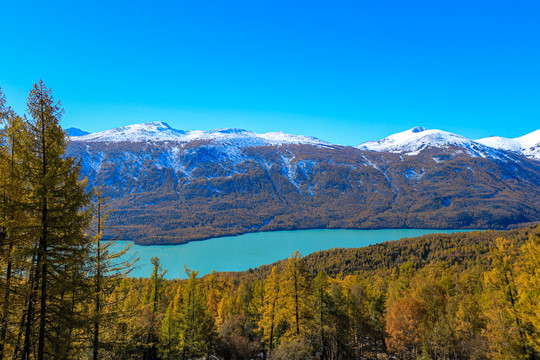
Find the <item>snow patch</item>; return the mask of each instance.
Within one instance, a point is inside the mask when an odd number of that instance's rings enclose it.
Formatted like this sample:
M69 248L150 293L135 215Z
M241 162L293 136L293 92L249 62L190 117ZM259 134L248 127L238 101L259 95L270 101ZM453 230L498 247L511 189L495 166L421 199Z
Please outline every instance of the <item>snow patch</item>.
M412 169L407 169L407 170L402 172L402 175L409 180L413 180L418 181L424 176L424 169L422 169L421 173L419 173Z
M293 155L290 157L286 157L282 155L284 154L280 154L281 159L284 166L283 171L284 169L284 174L294 186L298 189L299 189L299 185L295 182L296 176L297 178L296 170L296 166L293 166L291 163L295 156Z

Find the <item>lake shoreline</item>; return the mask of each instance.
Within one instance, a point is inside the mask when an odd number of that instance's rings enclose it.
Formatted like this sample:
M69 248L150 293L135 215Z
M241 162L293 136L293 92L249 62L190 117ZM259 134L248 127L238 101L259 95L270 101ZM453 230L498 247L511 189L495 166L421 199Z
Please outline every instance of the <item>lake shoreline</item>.
M521 224L520 226L504 228L488 228L480 229L471 227L451 228L426 228L392 227L369 227L365 228L359 227L331 227L309 228L279 229L273 229L258 231L249 231L238 233L209 236L187 240L180 242L145 243L137 243L135 240L122 238L124 239L103 238L104 241L127 241L142 247L165 246L172 246L187 245L191 243L207 241L209 240L223 238L234 238L240 236L251 234L285 232L307 231L314 230L343 230L360 231L393 230L422 230L431 231L434 233L437 231L477 231L489 230L502 231L522 227ZM532 223L527 223L522 226L529 226Z
M363 247L379 243L431 234L446 234L460 232L478 231L479 229L374 229L364 230L342 229L312 229L310 230L292 230L276 232L259 232L227 237L212 238L205 241L198 241L186 243L182 246L172 245L163 245L143 246L124 240L117 240L113 247L115 251L121 249L128 243L133 244L127 256L141 258L131 276L136 277L146 277L150 275L151 268L149 258L159 256L164 270L168 270L167 278L184 278L184 264L188 269L199 270L201 276L209 273L213 270L220 272L234 272L246 270L285 259L292 253L297 250L304 256L318 251L336 248L354 248Z

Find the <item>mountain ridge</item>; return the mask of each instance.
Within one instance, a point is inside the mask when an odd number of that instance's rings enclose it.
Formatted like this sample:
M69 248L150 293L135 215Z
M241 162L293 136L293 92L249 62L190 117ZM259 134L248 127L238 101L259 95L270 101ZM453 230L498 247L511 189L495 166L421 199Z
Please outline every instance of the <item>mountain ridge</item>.
M497 136L493 136L476 140L476 141L485 145L522 154L530 158L540 160L540 129L516 138L508 138Z
M241 146L260 146L282 144L303 144L330 145L330 143L313 137L302 135L293 135L282 132L271 132L259 134L247 130L235 128L224 128L214 129L206 131L202 130L189 130L187 131L174 129L164 122L157 121L147 123L130 125L118 128L71 138L72 141L102 142L127 142L150 141L165 141L185 143L197 141L217 141L225 143L230 142L235 142Z
M364 142L356 147L358 148L372 151L404 153L408 155L415 155L420 151L426 147L445 147L451 145L461 147L478 156L500 157L500 153L495 152L491 149L499 150L510 151L518 153L536 160L540 160L540 129L517 138L512 139L496 136L481 139L473 140L460 135L436 129L429 129L418 126L408 130L393 134L380 140Z
M207 132L218 139L199 138L191 141L166 140L102 141L84 140L85 136L70 139L67 154L81 160L81 176L88 178L89 186L97 187L103 185L103 195L110 198L112 229L105 235L112 236L115 231L140 244L174 244L194 240L259 231L323 228L482 228L503 229L540 220L540 162L515 152L490 148L480 144L476 150L449 143L441 147L425 146L412 156L402 152L379 152L350 146L328 145L319 141L312 143L272 143L263 139L253 141L252 132L236 129L222 130ZM481 156L473 151L489 151L489 156Z
M235 128L221 128L209 130L180 130L174 129L165 122L155 121L141 124L135 124L95 133L88 133L79 129L71 128L67 130L71 141L100 142L117 142L164 141L184 143L210 141L241 147L299 144L326 146L344 146L335 144L310 136L288 134L280 131L260 134L247 130ZM355 148L372 151L402 153L408 155L415 155L427 147L438 147L457 146L465 149L475 156L499 158L505 158L498 150L514 152L536 160L540 160L540 129L516 138L508 138L496 136L473 140L463 136L445 131L417 126L413 128L390 135L382 139L362 143Z

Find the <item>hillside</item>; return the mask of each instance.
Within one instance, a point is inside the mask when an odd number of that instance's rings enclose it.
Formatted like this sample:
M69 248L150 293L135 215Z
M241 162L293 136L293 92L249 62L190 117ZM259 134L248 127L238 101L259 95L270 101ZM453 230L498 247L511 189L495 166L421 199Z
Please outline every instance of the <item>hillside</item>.
M239 129L221 129L204 132L175 130L163 123L149 123L71 138L68 155L81 159L82 175L88 177L90 186L104 186L104 194L110 198L112 228L107 235L123 234L123 238L142 244L167 244L256 231L319 228L480 228L503 229L540 220L540 162L517 153L486 146L453 134L416 128L401 134L423 135L401 144L391 140L392 146L375 149L367 143L355 148L330 144L316 138L278 133L259 134ZM389 142L382 139L378 145Z
M540 236L540 226L532 226L504 231L495 231L491 230L445 234L431 234L415 237L385 242L358 248L338 248L315 252L302 258L313 277L321 270L331 276L341 276L359 275L366 278L373 276L388 277L406 263L412 263L416 271L428 266L442 263L446 266L464 271L473 268L488 269L490 264L489 253L493 248L498 238L510 239L517 246L521 246L531 235ZM286 259L246 271L228 274L241 279L257 279L266 278L274 266L281 268L286 264Z

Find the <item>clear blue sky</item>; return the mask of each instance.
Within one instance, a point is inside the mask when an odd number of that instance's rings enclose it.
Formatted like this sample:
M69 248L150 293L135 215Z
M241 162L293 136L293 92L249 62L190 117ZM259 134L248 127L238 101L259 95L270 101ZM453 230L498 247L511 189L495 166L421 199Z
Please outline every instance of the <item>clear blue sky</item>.
M458 133L473 138L495 135L516 137L540 128L540 1L460 1L385 1L294 1L264 0L228 1L193 0L189 1L17 1L3 1L1 8L0 83L9 103L19 112L24 112L26 97L32 85L42 78L65 107L63 127L76 127L92 132L135 123L163 120L178 129L244 128L259 132L278 131L316 136L339 144L354 145L419 125Z

